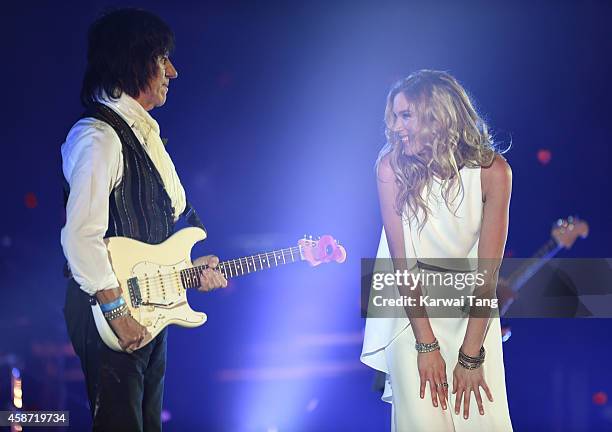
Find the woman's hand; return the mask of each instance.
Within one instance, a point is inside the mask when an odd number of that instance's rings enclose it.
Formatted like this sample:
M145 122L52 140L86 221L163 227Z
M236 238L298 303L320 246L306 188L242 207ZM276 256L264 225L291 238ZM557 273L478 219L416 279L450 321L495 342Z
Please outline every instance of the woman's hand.
M446 410L448 398L448 386L446 374L446 367L445 362L439 350L426 353L418 353L417 361L420 378L420 396L422 400L425 396L426 382L429 382L433 406L438 408L438 399L443 409Z
M484 416L484 410L479 387L483 388L490 402L493 402L492 394L484 378L483 365L475 369L466 369L457 363L453 373L454 377L452 394L456 394L455 403L455 414L459 414L461 405L462 397L463 399L463 418L469 419L469 407L471 395L469 394L473 391L475 395L480 414Z

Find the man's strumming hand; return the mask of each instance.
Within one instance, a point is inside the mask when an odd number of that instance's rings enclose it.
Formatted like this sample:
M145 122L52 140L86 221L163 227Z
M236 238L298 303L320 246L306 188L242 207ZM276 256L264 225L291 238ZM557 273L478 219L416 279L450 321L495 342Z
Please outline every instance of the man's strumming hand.
M122 317L109 321L109 324L118 338L121 348L126 352L130 353L140 348L143 342L151 338L151 336L147 329L135 320L132 316L128 314ZM102 304L109 303L117 299L121 294L120 288L98 291L96 295L98 302Z

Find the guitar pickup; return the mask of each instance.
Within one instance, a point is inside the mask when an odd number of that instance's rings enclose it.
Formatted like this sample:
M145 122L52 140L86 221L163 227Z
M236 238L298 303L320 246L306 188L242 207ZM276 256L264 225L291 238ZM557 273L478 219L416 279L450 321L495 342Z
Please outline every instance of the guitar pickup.
M127 280L127 284L131 303L133 308L139 307L142 303L142 299L137 277L134 277Z

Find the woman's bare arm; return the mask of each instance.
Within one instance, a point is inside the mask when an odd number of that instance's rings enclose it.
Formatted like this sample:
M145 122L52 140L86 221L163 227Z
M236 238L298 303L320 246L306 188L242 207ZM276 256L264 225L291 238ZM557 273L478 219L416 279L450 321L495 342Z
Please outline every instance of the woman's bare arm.
M406 254L404 240L403 224L400 216L396 210L396 198L398 193L398 189L393 170L390 164L390 154L387 154L381 161L378 168L377 179L378 192L382 218L391 255L393 259L395 270L402 271L407 270ZM411 307L406 310L412 327L416 340L423 343L430 343L434 341L435 337L424 308ZM400 294L407 296L417 297L420 291L420 286L413 290L409 287L405 286L399 286Z
M484 203L484 208L478 249L479 265L479 272L485 272L485 284L481 293L482 297L494 298L499 271L507 237L509 218L509 207L512 185L512 173L510 167L504 158L497 155L490 167L482 168L481 179ZM476 317L472 314L469 319L465 337L462 346L463 352L469 356L477 356L483 344L490 317L480 315Z

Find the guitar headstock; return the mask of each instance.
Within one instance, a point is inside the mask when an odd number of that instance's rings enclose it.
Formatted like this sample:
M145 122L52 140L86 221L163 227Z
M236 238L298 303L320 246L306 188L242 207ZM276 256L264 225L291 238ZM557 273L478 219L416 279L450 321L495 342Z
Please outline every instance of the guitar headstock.
M577 239L579 237L584 238L588 237L589 229L588 223L575 217L570 216L566 219L560 219L556 221L551 231L551 235L557 243L559 245L567 249L571 248Z
M301 249L304 260L308 261L311 266L316 266L320 264L334 261L338 263L343 263L346 259L346 251L344 247L340 245L331 235L323 235L317 239L313 239L312 236L306 237L306 236L298 241L298 245L301 246Z

